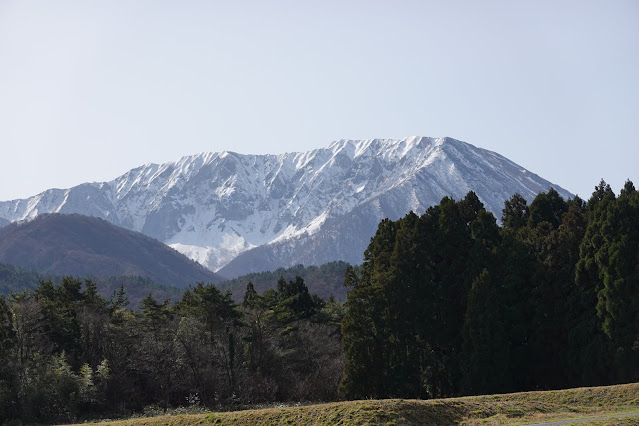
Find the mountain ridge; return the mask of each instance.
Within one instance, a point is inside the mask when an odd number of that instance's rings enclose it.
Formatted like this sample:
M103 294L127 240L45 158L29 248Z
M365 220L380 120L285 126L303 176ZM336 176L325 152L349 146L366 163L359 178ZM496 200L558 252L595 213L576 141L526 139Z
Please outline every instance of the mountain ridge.
M159 164L150 163L133 169L109 182L87 183L68 189L52 189L26 199L0 202L0 218L10 221L30 219L44 212L77 213L99 217L119 226L144 233L165 243L228 278L243 274L299 264L316 265L339 259L355 264L361 262L361 254L379 221L385 217L397 219L411 210L419 213L445 196L461 198L470 190L475 191L488 210L500 218L504 200L518 192L530 201L538 193L553 187L564 197L571 197L570 193L498 154L451 138L409 137L397 140L391 139L338 140L325 147L306 152L260 155L240 154L227 151L186 156L174 162Z

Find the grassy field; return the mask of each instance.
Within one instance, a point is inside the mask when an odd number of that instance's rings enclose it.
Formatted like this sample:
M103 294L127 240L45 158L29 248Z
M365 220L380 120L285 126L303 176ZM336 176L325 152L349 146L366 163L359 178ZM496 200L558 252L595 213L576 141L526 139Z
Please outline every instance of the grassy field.
M526 424L609 416L618 417L589 421L581 424L612 425L625 424L639 425L639 383L633 384L599 387L467 397L433 400L367 400L340 402L311 405L189 415L169 415L99 423L101 425L173 425L177 426L218 424L227 425L260 425L281 424L304 425L331 424L336 425L371 425L382 424L415 425L432 424L439 425L454 424L477 425Z

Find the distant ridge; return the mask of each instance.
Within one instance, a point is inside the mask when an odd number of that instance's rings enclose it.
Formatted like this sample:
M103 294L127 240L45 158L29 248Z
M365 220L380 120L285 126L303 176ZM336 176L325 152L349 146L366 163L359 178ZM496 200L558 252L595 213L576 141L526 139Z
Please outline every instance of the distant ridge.
M0 262L34 270L43 273L58 275L70 275L78 277L95 276L138 276L148 278L160 284L182 288L197 282L220 282L219 277L214 273L160 242L142 234L115 226L101 219L79 215L45 214L33 220L10 224L0 230Z
M397 140L387 139L342 140L309 152L274 155L243 155L231 152L209 153L184 157L174 163L143 165L109 182L82 184L70 189L51 189L27 199L0 202L0 217L10 221L29 219L48 212L81 214L99 217L119 226L144 233L165 243L227 278L301 264L308 266L340 260L353 264L361 263L362 255L380 220L387 217L395 220L412 210L420 214L446 196L461 200L471 189L499 220L505 200L517 192L530 201L539 193L553 187L565 198L573 196L569 192L496 153L450 138L409 137Z

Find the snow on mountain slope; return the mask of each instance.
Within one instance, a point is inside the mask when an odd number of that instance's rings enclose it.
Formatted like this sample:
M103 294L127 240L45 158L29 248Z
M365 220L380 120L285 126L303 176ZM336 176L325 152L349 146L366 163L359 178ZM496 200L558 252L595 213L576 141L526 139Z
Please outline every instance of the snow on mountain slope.
M397 219L411 210L420 213L447 195L459 199L473 189L486 207L500 218L504 200L518 192L529 200L552 186L564 197L571 197L569 193L497 154L450 138L409 137L399 140L339 140L324 148L308 152L276 155L243 155L231 152L209 153L185 157L173 163L149 164L132 170L110 182L83 184L67 190L51 189L28 199L0 202L0 219L12 221L28 219L47 212L78 213L102 218L120 226L147 234L162 241L213 270L228 276L302 263L309 265L332 260L361 261L362 253L380 220L385 217Z

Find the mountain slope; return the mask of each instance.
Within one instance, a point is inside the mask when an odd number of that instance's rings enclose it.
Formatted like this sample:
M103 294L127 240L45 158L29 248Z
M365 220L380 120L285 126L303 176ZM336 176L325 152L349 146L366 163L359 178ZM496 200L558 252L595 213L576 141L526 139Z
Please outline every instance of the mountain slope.
M67 190L52 189L30 198L0 203L0 218L13 221L31 218L46 212L77 213L99 217L112 223L157 238L193 259L229 278L247 273L274 269L298 264L317 265L336 260L357 264L361 262L362 253L380 220L385 217L397 219L411 210L420 213L446 196L461 198L470 190L475 191L485 206L499 218L504 201L518 191L528 200L553 186L563 197L571 197L569 193L497 154L450 138L411 137L398 140L340 140L324 148L308 152L276 155L242 155L230 152L200 154L162 165L150 164L134 169L110 182L83 184Z
M55 275L92 276L113 276L120 275L145 277L161 284L184 288L197 282L220 282L215 274L158 241L142 234L117 227L101 219L78 215L45 214L26 222L10 224L0 230L0 262Z

